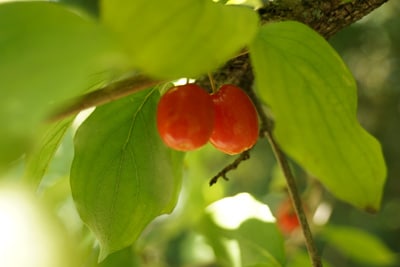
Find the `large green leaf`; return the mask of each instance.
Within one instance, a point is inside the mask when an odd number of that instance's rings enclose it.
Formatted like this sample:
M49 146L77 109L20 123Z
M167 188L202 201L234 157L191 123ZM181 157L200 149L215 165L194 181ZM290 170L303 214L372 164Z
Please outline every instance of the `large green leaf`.
M340 226L329 226L324 228L321 234L328 244L352 260L357 262L366 264L369 266L392 266L396 261L398 264L398 259L395 253L394 253L380 240L375 236L369 233L356 228Z
M239 243L241 254L242 264L243 266L276 267L284 266L285 260L283 237L275 224L261 221L257 219L249 219L243 223L238 229L233 232L233 237L237 239Z
M88 88L99 79L99 73L109 67L115 66L116 61L117 49L106 31L94 23L71 12L54 3L42 2L17 2L0 4L0 126L0 167L18 157L28 146L41 120L54 108L54 104L64 99L69 98Z
M183 159L182 154L168 149L162 142L157 133L155 119L156 104L159 98L159 92L153 89L144 91L100 107L96 109L77 131L75 139L75 156L71 171L71 184L72 194L81 217L95 234L101 245L100 259L104 259L108 254L121 249L133 243L141 233L148 223L161 214L170 212L175 206L181 181L180 167Z
M121 39L125 42L134 64L139 68L150 74L164 78L193 77L212 70L225 62L251 41L255 34L258 26L258 15L248 7L240 6L226 6L219 3L214 3L210 0L193 0L171 1L160 0L156 1L140 0L133 1L129 0L103 0L101 8L102 18L106 24L120 34Z
M323 38L305 25L295 22L282 22L265 25L260 31L251 47L251 58L255 72L258 94L264 102L270 106L276 123L274 134L284 151L324 184L335 196L365 210L375 211L379 209L386 175L386 168L380 145L377 141L360 126L356 118L356 84L351 74L339 56Z

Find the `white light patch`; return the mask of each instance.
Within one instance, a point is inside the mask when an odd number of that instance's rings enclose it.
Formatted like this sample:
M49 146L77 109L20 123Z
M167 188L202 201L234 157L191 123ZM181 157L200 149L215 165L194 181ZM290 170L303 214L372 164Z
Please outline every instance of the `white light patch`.
M314 214L313 218L313 222L317 225L325 225L328 221L332 212L332 208L329 204L322 202L317 208Z
M227 4L240 5L245 4L247 0L229 0L227 3Z
M231 197L227 197L220 200L214 203L207 207L206 211L211 214L214 219L216 223L222 227L229 229L235 229L239 227L241 223L248 219L253 218L268 222L274 222L275 220L268 206L258 201L248 193L240 193L235 196Z
M241 256L239 244L237 240L230 239L232 240L224 240L223 242L226 247L232 262L232 267L241 267Z
M93 108L89 108L82 111L77 115L72 124L72 128L73 128L75 132L79 127L90 115L95 109L95 107L91 107Z
M176 85L183 85L189 83L194 83L195 81L195 79L182 78L173 82L175 86Z
M62 247L59 240L48 221L42 217L41 209L37 207L34 199L25 192L14 188L0 188L0 267L52 267L61 265L59 261L62 260Z

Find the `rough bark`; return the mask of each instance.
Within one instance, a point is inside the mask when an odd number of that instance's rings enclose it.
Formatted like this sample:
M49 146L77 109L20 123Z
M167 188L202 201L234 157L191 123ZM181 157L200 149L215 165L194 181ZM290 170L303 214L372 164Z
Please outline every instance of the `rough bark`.
M328 39L335 34L344 28L359 20L389 0L355 0L351 1L337 0L280 0L269 2L263 7L257 10L263 24L277 21L294 20L306 24L315 30L325 38ZM248 55L246 54L229 61L221 68L213 74L214 79L217 86L222 84L231 83L239 86L245 89L249 89L253 81L253 76L250 65ZM210 88L208 77L203 77L198 82L206 88Z
M359 20L366 15L389 0L355 0L351 1L335 0L304 0L302 1L289 1L292 3L286 3L286 1L277 1L271 2L258 10L262 21L264 23L272 21L295 20L306 24L318 32L327 39L342 29Z

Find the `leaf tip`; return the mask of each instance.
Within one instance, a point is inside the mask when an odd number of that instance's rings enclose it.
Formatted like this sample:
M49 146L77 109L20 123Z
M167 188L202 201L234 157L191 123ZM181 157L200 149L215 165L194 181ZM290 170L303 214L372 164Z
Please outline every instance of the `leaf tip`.
M107 246L101 245L100 246L100 252L98 258L98 263L99 263L105 260L112 252Z

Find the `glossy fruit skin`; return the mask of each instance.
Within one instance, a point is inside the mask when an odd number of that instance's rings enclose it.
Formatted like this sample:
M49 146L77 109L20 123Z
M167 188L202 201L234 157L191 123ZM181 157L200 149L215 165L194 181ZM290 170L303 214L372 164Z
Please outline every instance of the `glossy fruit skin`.
M291 202L288 198L287 200L283 201L278 208L276 216L277 224L279 228L283 233L288 235L298 228L300 224L293 207Z
M202 88L195 84L185 84L187 85L176 86L167 91L161 98L158 104L157 111L157 128L161 138L166 145L176 150L185 151L189 151L197 149L207 143L211 135L214 125L214 107L210 95Z
M215 126L210 141L218 150L231 155L238 154L252 147L257 141L259 134L259 129L257 112L255 107L248 95L241 89L233 85L226 84L222 86L217 92L211 95L215 109Z

